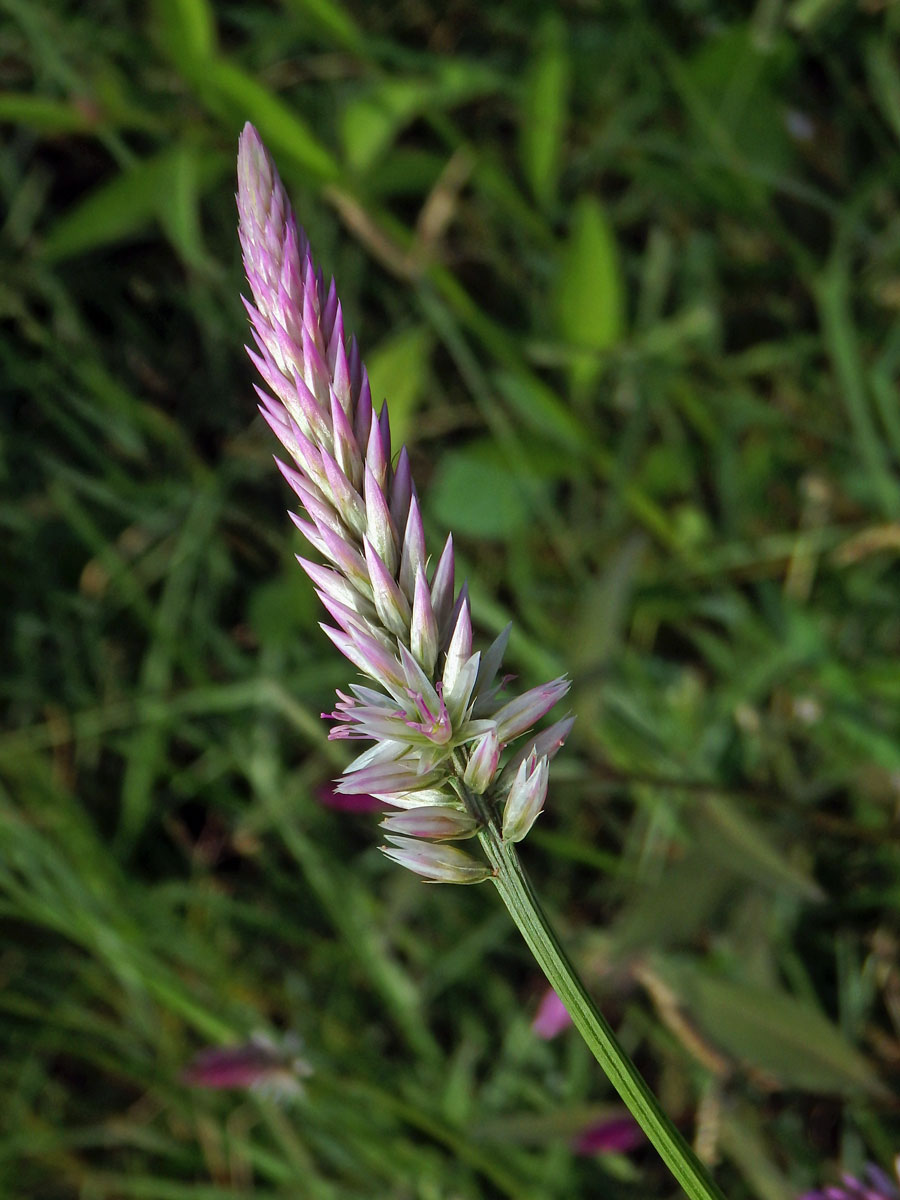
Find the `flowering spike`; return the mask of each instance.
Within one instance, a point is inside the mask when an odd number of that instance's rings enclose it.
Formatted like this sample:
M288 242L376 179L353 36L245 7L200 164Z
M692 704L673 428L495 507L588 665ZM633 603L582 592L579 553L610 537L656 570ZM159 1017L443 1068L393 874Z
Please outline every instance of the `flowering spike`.
M386 404L374 414L370 385L355 339L347 336L336 286L314 265L306 235L297 227L283 185L255 130L248 124L241 135L238 168L240 236L251 300L246 302L254 347L248 350L266 388L258 390L261 413L286 452L279 468L304 509L291 518L326 564L299 559L334 624L322 625L328 637L367 680L338 693L330 737L367 746L345 771L337 790L382 799L401 811L391 819L388 855L433 880L469 882L490 876L487 866L434 840L471 832L476 814L464 811L457 796L461 784L482 797L478 808L497 817L506 796L506 836L522 836L543 802L548 761L569 732L565 721L532 738L498 775L503 745L524 733L565 691L568 683L559 679L500 705L496 699L507 630L484 655L474 650L467 586L455 592L453 541L449 536L430 576L422 515L405 447L392 468L390 423Z
M308 324L304 321L300 334L303 358L303 377L306 384L315 397L317 404L321 406L328 402L329 374L319 344L319 339L315 337Z
M336 509L340 514L348 529L358 536L362 535L366 529L367 519L366 509L361 497L337 462L326 452L321 455L323 469L328 481L330 492Z

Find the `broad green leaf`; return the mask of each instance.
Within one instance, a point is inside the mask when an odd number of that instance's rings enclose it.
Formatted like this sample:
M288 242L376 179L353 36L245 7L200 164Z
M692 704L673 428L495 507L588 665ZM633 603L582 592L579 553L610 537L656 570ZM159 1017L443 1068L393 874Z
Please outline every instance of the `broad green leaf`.
M764 1116L757 1107L745 1101L738 1101L737 1105L728 1105L728 1111L724 1113L720 1131L720 1140L725 1155L737 1164L752 1193L760 1200L795 1200L797 1193L772 1157L772 1150L764 1132L766 1122Z
M878 104L885 119L893 131L896 139L900 140L900 87L893 47L885 37L873 36L866 46L865 60L870 89L873 97Z
M200 211L202 188L196 155L189 150L185 153L174 156L169 176L170 190L168 200L159 211L160 221L171 243L178 251L184 261L196 267L201 266L205 260Z
M699 842L709 857L716 859L736 874L742 875L777 891L790 893L812 901L824 899L822 891L810 876L788 861L762 828L723 797L707 797L697 820Z
M785 992L720 978L683 962L677 965L667 962L660 971L664 978L672 978L690 1013L716 1044L743 1063L769 1073L785 1087L843 1095L866 1092L872 1095L884 1095L884 1089L867 1059L859 1053L829 1019L812 1005Z
M525 425L539 434L550 439L560 447L583 456L589 450L590 442L589 436L583 424L555 391L536 376L522 372L500 371L493 378L498 390Z
M548 12L537 27L535 38L535 52L526 76L519 131L519 156L522 168L535 199L542 208L549 209L556 198L567 121L570 78L570 62L566 43L567 31L566 22L555 12Z
M279 576L258 585L250 595L247 613L249 622L261 645L283 651L294 639L314 628L320 614L317 599L304 574L292 562Z
M367 195L372 203L396 196L410 197L417 203L421 203L421 198L431 191L446 166L446 157L421 148L415 148L395 143L385 154L379 163L377 171L371 173L366 180Z
M207 0L154 0L153 13L156 36L173 63L189 77L195 76L198 70L215 56L217 49L217 36L215 14L212 4Z
M784 103L780 81L794 53L790 39L778 37L771 46L762 46L750 26L738 23L703 41L687 65L687 79L694 92L694 116L710 146L719 154L732 160L724 164L732 171L744 171L739 159L745 158L763 171L774 174L788 168L794 153L794 147L786 127L783 111Z
M357 172L364 172L377 161L403 126L414 118L427 104L430 91L429 85L423 80L406 79L385 81L379 84L371 91L349 102L343 111L341 118L341 135L347 163Z
M444 455L429 490L430 505L436 520L453 531L483 538L503 539L520 532L530 521L530 513L521 484L499 456L492 445L484 442Z
M669 867L660 879L637 890L613 925L612 938L616 953L620 955L652 948L674 947L690 943L701 929L708 927L712 916L734 884L733 876L716 864L708 862L703 854L692 851L681 861Z
M347 161L357 172L365 172L377 162L401 130L422 114L432 109L445 110L472 99L498 90L501 85L500 77L479 64L460 59L437 63L434 73L426 77L412 76L377 81L366 91L348 103L341 116L341 136Z
M231 168L230 159L223 155L180 144L128 169L97 189L67 213L51 228L43 247L44 258L56 261L103 246L116 243L144 232L154 220L160 220L181 253L190 261L193 249L189 242L192 220L186 211L202 191ZM177 197L180 214L172 211L173 197Z
M578 394L587 391L602 369L602 353L616 345L624 334L624 288L615 237L602 206L593 196L583 195L576 203L568 238L560 253L557 281L552 306L558 336L571 347L572 357L570 374L573 387Z
M365 38L357 23L345 8L334 0L282 0L284 7L292 10L314 23L330 40L346 49L358 52L364 47Z
M385 398L389 404L391 422L392 440L398 447L409 439L411 422L416 408L426 389L433 336L425 326L417 325L388 338L366 356L367 367L373 401L378 407Z

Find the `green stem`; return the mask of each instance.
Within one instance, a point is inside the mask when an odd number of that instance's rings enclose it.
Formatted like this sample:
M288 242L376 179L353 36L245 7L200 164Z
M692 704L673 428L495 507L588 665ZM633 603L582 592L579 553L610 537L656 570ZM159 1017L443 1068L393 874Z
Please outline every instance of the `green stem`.
M687 1195L692 1200L724 1200L723 1195L681 1135L664 1113L654 1095L616 1038L613 1031L592 1000L562 947L522 868L514 846L503 841L494 821L475 797L468 794L467 801L479 809L486 824L478 837L495 873L494 882L503 901L549 982L565 1006L577 1028L612 1084Z

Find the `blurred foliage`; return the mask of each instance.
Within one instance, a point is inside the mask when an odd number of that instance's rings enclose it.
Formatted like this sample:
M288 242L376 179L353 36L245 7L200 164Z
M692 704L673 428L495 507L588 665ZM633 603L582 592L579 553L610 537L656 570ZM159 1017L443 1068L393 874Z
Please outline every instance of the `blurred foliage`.
M490 889L430 889L380 859L369 817L332 812L315 798L342 760L318 717L348 673L319 632L265 430L254 415L232 197L237 130L250 118L270 146L412 454L433 545L454 525L484 637L515 620L511 659L526 682L570 671L578 723L525 861L624 1042L734 1199L787 1200L818 1179L900 1150L894 1076L900 1061L900 671L900 418L896 388L900 357L900 7L875 0L547 4L401 3L0 0L0 296L2 596L0 778L0 1190L9 1197L213 1200L227 1196L358 1198L665 1196L672 1190L653 1154L575 1156L571 1138L618 1105L574 1035L545 1044L529 1030L542 985ZM315 1073L292 1105L251 1093L192 1091L181 1078L196 1049L279 1029L299 1033Z

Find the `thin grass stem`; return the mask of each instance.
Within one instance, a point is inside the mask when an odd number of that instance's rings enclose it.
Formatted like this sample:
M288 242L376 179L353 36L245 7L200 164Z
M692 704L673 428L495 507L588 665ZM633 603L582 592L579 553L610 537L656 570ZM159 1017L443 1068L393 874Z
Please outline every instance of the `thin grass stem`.
M547 979L565 1006L578 1030L615 1089L690 1200L724 1200L724 1196L685 1140L661 1108L656 1098L589 994L562 946L526 875L514 846L502 840L497 824L478 797L469 794L466 798L485 823L478 837L494 872L493 881L505 905Z

